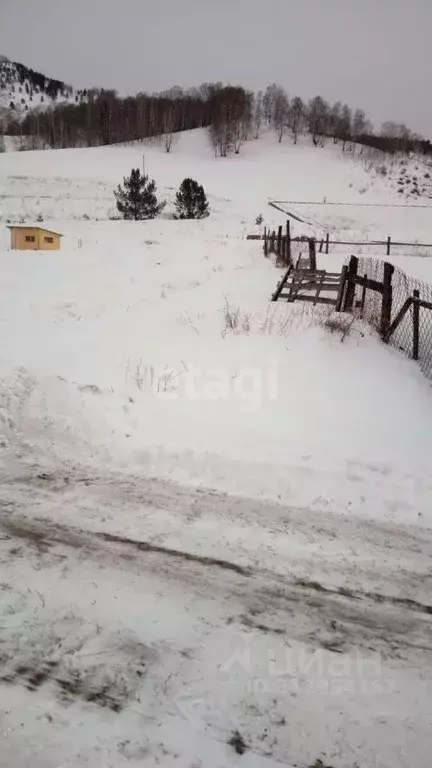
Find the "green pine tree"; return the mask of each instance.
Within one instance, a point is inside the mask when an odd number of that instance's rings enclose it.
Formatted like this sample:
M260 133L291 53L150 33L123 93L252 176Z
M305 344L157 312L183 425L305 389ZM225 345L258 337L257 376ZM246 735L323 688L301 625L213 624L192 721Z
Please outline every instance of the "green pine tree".
M156 192L157 188L154 180L149 180L148 176L141 174L139 169L132 169L130 176L123 179L123 188L120 184L114 192L116 201L117 209L124 219L133 220L142 220L155 218L163 209L166 203L164 202L159 203L157 197Z
M177 214L177 218L182 219L201 219L210 216L209 206L203 186L199 185L195 180L186 177L183 181L176 195L175 207Z

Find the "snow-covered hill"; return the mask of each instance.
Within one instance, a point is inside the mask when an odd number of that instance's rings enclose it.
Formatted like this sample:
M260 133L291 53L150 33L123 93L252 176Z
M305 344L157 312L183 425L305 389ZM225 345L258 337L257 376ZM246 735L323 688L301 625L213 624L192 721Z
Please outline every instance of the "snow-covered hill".
M51 104L60 102L77 103L84 97L84 92L75 90L70 86L61 81L46 76L29 68L18 62L10 61L6 56L0 56L0 117L14 117L19 120L29 111L36 108L45 108Z
M205 130L183 134L169 155L161 146L141 145L0 154L0 522L0 715L3 765L20 768L81 768L91 766L190 768L306 766L312 768L426 768L432 751L430 560L432 519L430 385L413 362L382 343L370 328L356 320L343 343L316 306L268 302L280 274L257 241L245 238L261 212L268 227L284 223L285 215L268 206L268 200L309 201L308 224L293 223L293 235L332 227L348 234L414 236L431 234L430 209L395 207L401 199L385 174L369 172L362 161L332 145L317 149L308 141L279 145L273 133L245 145L238 157L214 159ZM113 189L133 167L143 167L168 203L163 217L150 221L109 221L114 209ZM60 252L10 251L6 222L10 218L41 220L64 235ZM187 175L205 185L212 213L204 222L169 219L176 188ZM432 278L431 259L404 256L405 268ZM346 254L318 254L319 266L338 270Z
M261 213L266 226L277 227L284 215L268 206L268 200L288 201L288 207L310 224L293 224L298 234L313 234L320 239L327 232L340 235L339 239L384 240L390 234L393 240L432 243L432 231L430 201L426 196L421 199L400 195L394 178L397 173L397 161L389 160L387 174L382 172L383 159L374 162L359 146L352 152L343 152L340 146L329 142L323 147L314 147L309 137L301 137L296 146L288 138L280 145L273 132L264 133L258 140L245 142L240 154L227 159L215 160L206 129L198 129L179 134L171 153L166 154L163 141L157 139L125 145L52 151L7 152L0 157L0 222L17 223L41 218L46 222L89 220L105 221L116 215L113 190L132 167L143 167L143 156L147 173L156 180L161 196L169 202L165 214L172 214L172 204L176 188L184 178L192 176L203 184L210 198L212 216L222 220L225 232L244 230L253 226L255 218ZM414 158L403 161L406 176L430 175L420 159ZM11 137L8 150L20 143Z
M367 236L372 240L387 234L402 240L418 234L431 243L430 209L393 207L400 199L382 175L372 178L362 165L330 144L321 150L309 143L279 145L273 134L245 145L238 157L214 160L205 131L185 132L170 155L160 146L143 145L3 154L0 158L0 190L3 212L0 240L4 293L2 301L1 349L15 367L24 366L40 377L57 375L80 386L95 384L107 397L92 398L89 438L94 456L108 444L104 426L113 418L111 455L145 463L148 458L162 475L178 473L211 483L231 488L230 461L236 462L236 486L275 498L285 495L285 460L300 467L303 455L317 453L316 468L320 467L322 457L357 461L365 451L372 461L396 448L395 464L419 466L415 443L410 457L397 438L401 426L395 422L396 433L388 440L390 425L386 391L379 397L377 376L394 390L393 377L420 376L415 367L374 340L356 333L352 348L337 344L330 350L316 329L285 342L282 318L271 307L270 338L265 331L269 297L280 275L263 256L260 244L247 241L244 236L255 229L255 218L262 212L265 225L275 227L286 218L268 205L269 198L312 201L314 226L293 223L293 234L323 233L329 227L349 237ZM209 407L209 402L192 402L183 396L174 404L147 395L143 378L153 376L164 381L167 366L183 384L188 360L203 371L216 366L238 379L238 368L260 370L263 377L272 375L271 360L278 358L280 386L279 405L270 401L246 417L235 395ZM159 197L168 201L163 218L147 222L109 221L116 214L113 190L132 167L142 167L143 155L147 172L156 179ZM64 235L60 254L19 254L8 252L7 220L40 221ZM204 185L212 211L205 222L181 222L170 219L176 187L189 175ZM356 392L360 375L366 392L364 422L369 424L368 411L374 405L368 434L357 430L358 411L346 406L345 425L352 422L351 447L333 442L333 424L341 409L340 386ZM81 395L56 382L53 409L65 396L74 440L82 433ZM248 318L249 331L222 339L226 300ZM400 256L403 268L426 279L432 277L431 259ZM309 432L297 407L298 392L316 404L316 418ZM320 266L339 268L347 253L320 254ZM312 497L300 497L310 503L321 494L328 479L319 474L321 493L311 480ZM129 416L122 416L123 396L139 400ZM288 322L297 328L300 305L295 305ZM404 410L414 424L413 406L420 398L415 396ZM376 357L373 369L363 365L363 357ZM261 462L265 470L249 469L254 461ZM207 412L209 420L204 435L200 429ZM335 202L352 203L342 212ZM285 501L293 499L292 482ZM153 456L152 446L165 446ZM310 359L319 367L312 375ZM337 469L339 491L344 484ZM385 441L379 439L380 429L385 430ZM320 410L324 390L325 409ZM313 323L307 312L306 325Z

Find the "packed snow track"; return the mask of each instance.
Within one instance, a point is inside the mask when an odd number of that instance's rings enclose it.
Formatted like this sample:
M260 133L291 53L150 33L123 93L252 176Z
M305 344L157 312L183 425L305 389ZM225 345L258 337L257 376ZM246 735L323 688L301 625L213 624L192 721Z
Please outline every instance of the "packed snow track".
M27 766L30 754L32 767L141 764L235 766L240 758L229 741L237 730L248 745L241 762L246 766L312 766L319 760L336 768L358 766L426 767L431 748L429 691L432 667L431 532L413 527L367 521L227 496L119 473L93 474L74 469L48 472L36 468L6 475L0 490L1 616L2 765Z

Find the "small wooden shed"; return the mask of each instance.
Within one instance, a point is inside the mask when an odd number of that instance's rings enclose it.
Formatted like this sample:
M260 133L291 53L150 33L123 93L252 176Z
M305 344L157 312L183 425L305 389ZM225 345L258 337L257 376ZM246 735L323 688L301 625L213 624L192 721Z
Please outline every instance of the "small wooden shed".
M11 233L11 248L15 250L59 250L61 234L38 226L30 225L11 225L7 227Z

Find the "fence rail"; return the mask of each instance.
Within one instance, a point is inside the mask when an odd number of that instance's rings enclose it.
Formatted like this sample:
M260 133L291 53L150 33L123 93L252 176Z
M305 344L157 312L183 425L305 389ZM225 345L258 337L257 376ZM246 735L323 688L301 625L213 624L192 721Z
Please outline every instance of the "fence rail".
M269 205L273 207L286 205L317 206L340 206L360 208L381 208L424 209L432 209L432 205L416 203L407 204L399 203L375 203L328 201L298 201L294 200L286 201L270 200ZM282 212L287 213L284 209Z
M386 255L390 257L392 249L399 248L414 249L418 251L423 251L430 248L432 257L432 243L427 243L411 242L392 240L390 235L384 240L370 240L366 241L342 240L331 239L328 233L325 238L318 239L319 245L319 252L324 252L329 255L331 246L343 246L367 248L381 248L385 249Z

